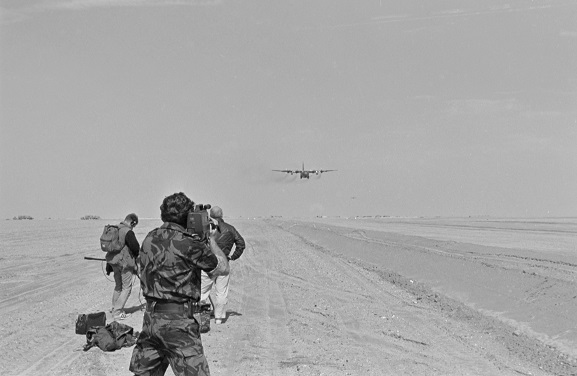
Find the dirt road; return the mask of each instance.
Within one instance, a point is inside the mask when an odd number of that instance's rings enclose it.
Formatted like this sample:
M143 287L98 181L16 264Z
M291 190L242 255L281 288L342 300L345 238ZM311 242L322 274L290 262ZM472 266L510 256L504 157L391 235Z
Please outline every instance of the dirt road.
M468 243L417 237L397 232L384 232L370 224L345 226L341 223L260 220L231 220L247 240L247 249L242 258L232 263L231 288L227 321L202 336L212 375L577 375L577 364L571 351L573 325L559 342L552 341L529 320L525 328L504 314L501 318L484 305L479 286L486 286L488 291L497 291L496 285L508 280L506 299L525 283L547 272L547 281L562 280L564 284L552 284L550 289L534 290L534 305L546 299L562 301L567 293L575 295L575 265L567 262L544 269L535 261L522 260L524 273L512 267L511 257L497 257L487 249ZM72 221L56 224L50 221L25 224L3 223L0 247L0 312L3 318L0 328L0 372L5 375L127 375L132 348L125 348L109 354L94 348L86 352L79 351L85 339L74 333L74 320L78 314L108 310L113 284L104 277L100 263L83 260L84 256L100 256L93 246L104 223L100 221ZM127 306L133 314L125 323L140 331L142 319L140 288L136 282ZM576 313L573 305L561 304L557 310L534 311L532 315L562 321ZM139 241L160 222L142 220L136 234ZM450 273L455 268L468 276L466 284L460 273ZM507 275L505 279L493 278L502 274ZM515 270L515 278L508 277Z

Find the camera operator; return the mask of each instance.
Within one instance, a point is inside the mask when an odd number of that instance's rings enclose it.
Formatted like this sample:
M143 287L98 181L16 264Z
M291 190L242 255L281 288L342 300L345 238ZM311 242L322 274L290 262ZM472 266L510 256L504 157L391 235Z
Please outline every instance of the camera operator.
M129 370L137 375L164 375L169 363L175 375L210 375L209 368L204 353L199 330L199 324L193 317L193 313L198 313L201 282L201 270L213 275L226 274L230 271L227 258L214 240L214 231L210 231L209 246L198 237L186 233L187 217L194 207L194 203L181 191L165 198L160 208L163 225L149 233L143 241L138 259L141 275L141 288L146 301L146 310L144 314L143 327L133 352Z

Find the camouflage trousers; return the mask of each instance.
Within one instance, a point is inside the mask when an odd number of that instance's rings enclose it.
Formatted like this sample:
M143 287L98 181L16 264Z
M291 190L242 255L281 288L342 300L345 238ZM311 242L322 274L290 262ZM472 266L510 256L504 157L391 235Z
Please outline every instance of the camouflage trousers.
M147 311L144 314L143 327L135 346L129 368L135 375L158 376L164 375L170 363L174 376L210 376L210 371L204 353L197 321L193 318L187 318L181 314L171 313L151 313Z

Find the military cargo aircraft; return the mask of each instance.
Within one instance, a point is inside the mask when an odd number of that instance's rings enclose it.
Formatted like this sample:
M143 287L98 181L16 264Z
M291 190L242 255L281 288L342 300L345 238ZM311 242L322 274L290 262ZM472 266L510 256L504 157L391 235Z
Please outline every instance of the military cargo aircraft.
M292 175L295 174L299 174L300 176L300 180L304 178L309 179L311 174L320 175L321 173L333 171L338 171L336 170L305 170L304 166L304 162L303 162L301 170L273 170L271 171L282 172L287 173Z

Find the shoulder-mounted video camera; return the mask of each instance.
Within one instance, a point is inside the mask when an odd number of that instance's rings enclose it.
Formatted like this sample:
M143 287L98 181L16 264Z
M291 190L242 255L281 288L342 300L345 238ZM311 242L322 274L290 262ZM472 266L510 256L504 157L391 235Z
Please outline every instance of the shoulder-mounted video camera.
M208 210L212 206L209 204L196 204L191 212L188 213L187 222L187 232L192 235L199 238L200 241L208 242L209 237L211 228L219 228L209 218Z

